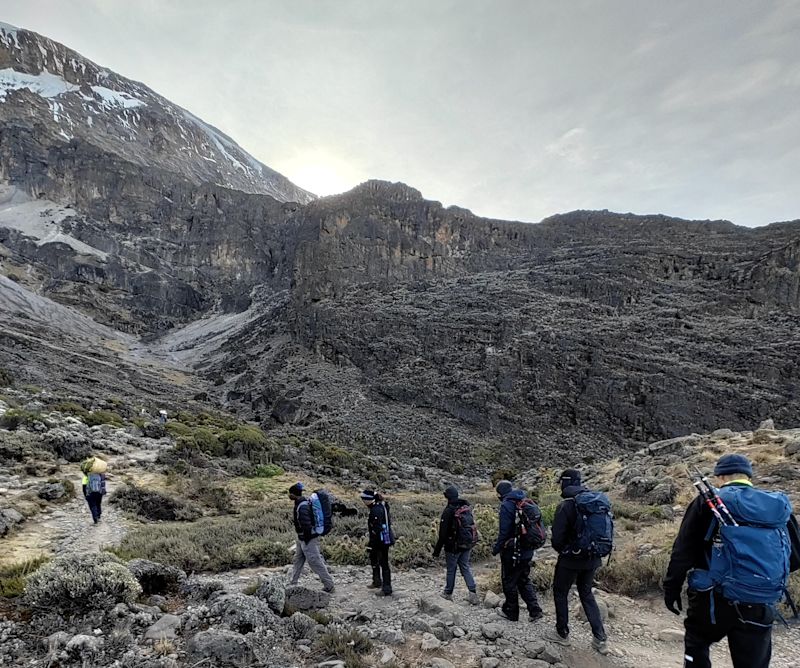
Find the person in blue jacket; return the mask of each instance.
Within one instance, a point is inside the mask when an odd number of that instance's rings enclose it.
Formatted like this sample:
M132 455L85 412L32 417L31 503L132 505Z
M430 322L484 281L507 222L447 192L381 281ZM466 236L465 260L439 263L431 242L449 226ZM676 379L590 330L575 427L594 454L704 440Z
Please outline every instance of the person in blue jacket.
M493 548L493 555L501 555L501 578L505 601L501 609L504 616L511 621L519 621L519 596L527 606L530 620L535 622L544 615L530 577L530 572L535 549L522 549L515 558L514 550L516 503L526 498L525 492L519 489L514 490L511 481L501 480L496 487L496 491L501 501L499 512L499 533Z

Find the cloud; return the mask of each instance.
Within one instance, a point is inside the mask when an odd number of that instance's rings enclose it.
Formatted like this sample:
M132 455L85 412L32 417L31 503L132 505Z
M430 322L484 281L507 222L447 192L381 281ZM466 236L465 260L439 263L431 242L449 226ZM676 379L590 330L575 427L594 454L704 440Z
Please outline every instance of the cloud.
M548 154L558 157L575 166L582 167L595 160L596 155L593 149L589 146L586 129L581 127L576 127L569 130L564 133L554 141L548 144L545 149Z

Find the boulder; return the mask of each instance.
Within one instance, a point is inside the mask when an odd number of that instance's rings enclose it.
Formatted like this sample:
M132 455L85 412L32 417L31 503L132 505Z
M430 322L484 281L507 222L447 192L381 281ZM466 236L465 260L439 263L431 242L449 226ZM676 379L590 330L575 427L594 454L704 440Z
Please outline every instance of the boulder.
M402 631L391 629L381 631L378 637L380 641L388 645L401 645L405 644L406 640L405 636Z
M543 661L548 664L552 664L559 663L563 657L563 652L559 647L553 644L547 643L543 651L537 658L538 660Z
M660 441L650 444L646 449L651 456L678 455L682 455L686 453L686 447L697 444L700 440L697 435L689 435Z
M220 595L209 608L211 616L220 618L223 624L227 625L231 630L244 634L250 633L259 627L275 625L276 620L274 614L266 603L260 599L240 593Z
M103 638L84 634L80 634L72 637L66 644L65 648L68 653L75 657L80 658L85 665L92 665L92 658L101 652L104 642Z
M495 608L501 605L502 599L499 595L489 589L485 594L483 603L484 607L491 609Z
M181 619L178 615L166 614L148 628L145 634L145 639L158 640L166 639L170 640L175 638L181 623Z
M757 430L775 430L775 425L773 419L769 418L761 422Z
M266 602L272 611L279 615L283 614L286 602L286 586L283 578L276 576L264 577L254 595Z
M431 633L423 633L421 641L420 646L423 651L432 651L438 649L443 643L435 636Z
M454 664L446 659L442 658L432 658L428 664L430 668L457 668Z
M301 612L295 612L286 622L287 633L296 640L312 638L316 631L317 623L315 620Z
M486 623L481 625L480 629L483 637L489 640L496 640L504 635L504 628L500 624L494 623Z
M49 501L55 501L64 498L67 494L65 486L62 482L53 482L51 483L46 483L40 487L38 494L39 498Z
M480 668L499 668L501 663L499 659L491 657L485 657L481 659Z
M797 454L800 450L800 438L796 438L787 442L784 447L785 455L789 456Z
M92 445L90 439L83 435L65 429L55 428L50 430L42 437L43 443L60 457L69 462L80 462L92 455Z
M730 429L726 428L722 428L711 432L710 437L715 440L719 440L733 438L737 434Z
M182 582L186 579L186 573L179 568L144 559L134 559L125 564L140 584L145 595L162 594L178 591Z
M224 584L219 580L194 575L181 582L180 589L181 594L196 601L207 601L215 592L224 590Z
M215 668L243 668L253 665L255 661L255 656L245 637L239 633L225 630L212 629L195 634L188 642L186 648L188 661L193 664L215 666Z
M296 585L285 588L285 598L286 606L293 610L299 611L303 611L323 608L327 607L330 601L330 594L320 590L315 590L303 586Z
M385 665L393 663L396 659L395 653L389 648L385 648L382 652L379 661L379 665Z

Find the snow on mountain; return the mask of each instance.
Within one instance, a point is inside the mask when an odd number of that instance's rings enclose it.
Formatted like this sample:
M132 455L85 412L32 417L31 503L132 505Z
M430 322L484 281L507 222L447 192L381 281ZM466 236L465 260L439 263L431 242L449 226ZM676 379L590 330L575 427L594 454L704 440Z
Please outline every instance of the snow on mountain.
M247 192L267 194L281 201L309 202L315 197L256 159L223 133L143 85L101 67L61 44L30 31L0 23L0 122L31 122L33 117L47 130L52 141L67 142L73 139L88 142L133 162L179 174L196 183L210 182Z

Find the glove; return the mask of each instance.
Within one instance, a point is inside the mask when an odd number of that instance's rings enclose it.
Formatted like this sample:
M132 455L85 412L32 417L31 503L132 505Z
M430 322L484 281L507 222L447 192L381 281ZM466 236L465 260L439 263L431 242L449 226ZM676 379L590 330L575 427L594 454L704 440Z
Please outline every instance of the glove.
M667 609L676 615L680 615L682 610L682 605L680 592L675 593L667 591L664 595L664 602Z

